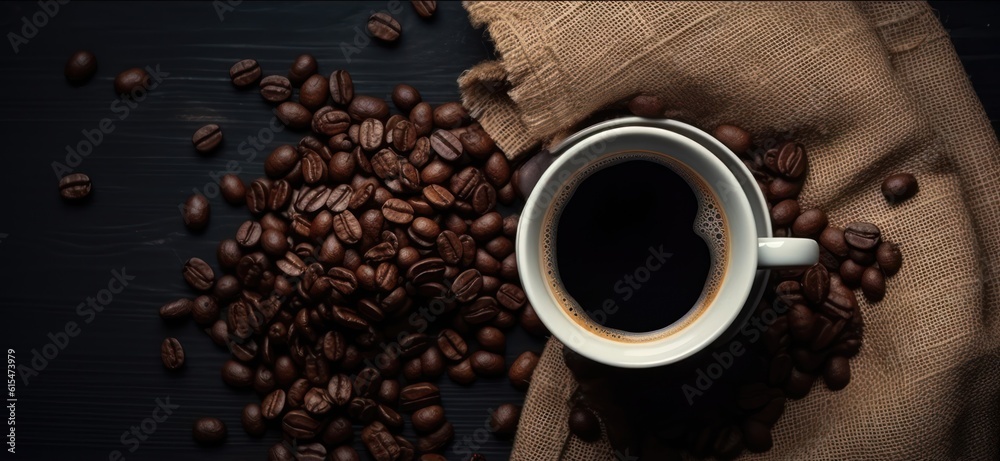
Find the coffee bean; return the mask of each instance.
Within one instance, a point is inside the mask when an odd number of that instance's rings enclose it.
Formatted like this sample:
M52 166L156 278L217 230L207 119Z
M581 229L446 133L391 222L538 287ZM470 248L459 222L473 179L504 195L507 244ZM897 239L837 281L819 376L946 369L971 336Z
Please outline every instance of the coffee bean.
M223 134L218 124L208 124L196 130L192 137L192 142L196 151L203 154L209 153L217 149L223 139Z
M96 72L97 66L97 60L95 55L88 51L81 50L72 54L65 64L64 73L67 80L74 85L82 85L91 79Z
M360 458L356 450L352 447L348 445L342 445L332 451L329 456L330 461L360 461Z
M291 146L287 145L281 145L271 152L266 159L264 163L264 170L266 175L271 178L278 179L284 177L292 171L300 160L300 156L297 150Z
M433 110L433 121L434 125L443 130L448 130L462 126L469 120L469 115L465 108L460 103L452 101L444 103Z
M416 129L418 136L429 136L434 128L433 109L429 103L425 102L420 102L412 108L409 115L409 119Z
M498 212L490 212L474 220L470 226L469 233L477 242L486 242L494 238L499 235L503 228L503 218Z
M461 302L467 302L476 298L482 289L482 275L475 269L468 269L460 274L455 278L451 288L457 300Z
M288 74L288 79L292 85L297 87L303 84L307 79L318 71L318 64L316 58L309 54L301 54L293 61Z
M381 99L364 95L357 95L351 100L347 111L353 121L359 123L368 118L374 118L383 121L387 120L389 113L388 103Z
M484 177L493 185L497 187L501 187L508 182L511 174L509 163L506 158L502 153L497 151L490 155L483 168Z
M315 73L302 83L299 93L299 103L311 111L316 111L325 105L330 96L330 85L325 77Z
M478 124L470 126L464 133L457 135L465 152L471 157L477 160L485 161L493 153L495 153L496 146L494 141Z
M832 254L838 257L843 258L847 256L849 249L844 236L844 230L836 227L827 227L820 235L818 239L820 244Z
M811 337L814 330L816 319L815 315L810 308L802 304L795 304L789 311L788 316L789 326L792 337L799 341L808 341Z
M888 242L882 242L878 247L875 254L877 263L886 276L891 276L897 273L901 267L902 261L902 254L898 245Z
M321 427L321 423L310 416L304 410L291 410L282 419L282 427L285 433L289 436L296 439L311 439L316 436L318 431Z
M188 285L197 290L202 291L206 291L210 289L214 283L214 271L205 261L199 258L191 258L184 264L183 273L184 278Z
M470 362L471 357L463 360L448 367L447 372L450 379L458 384L465 385L471 385L476 379L477 375Z
M402 31L400 24L389 14L381 12L377 12L370 17L367 24L368 31L375 37L386 42L393 42L398 39Z
M509 310L514 311L523 307L527 300L527 298L523 290L517 285L509 283L503 283L498 289L496 295L497 300L501 306Z
M393 198L386 201L381 208L383 214L386 220L398 224L409 224L413 219L413 209L411 205L405 201L397 198Z
M539 360L539 356L531 351L525 351L516 358L510 367L508 374L511 385L522 392L527 390L529 386L531 378Z
M492 377L501 376L504 372L506 368L504 359L501 355L483 350L479 350L472 354L469 359L472 369L478 374L487 377Z
M400 453L399 444L395 440L383 423L376 421L363 428L362 433L362 441L375 461L389 461L398 460Z
M262 72L259 65L256 60L250 59L245 59L234 64L231 68L229 73L233 85L240 89L246 89L256 84L261 78Z
M530 334L536 337L544 337L549 335L549 331L541 321L531 304L526 303L519 316L519 320L522 327Z
M862 290L866 298L871 302L876 302L880 301L884 298L886 289L885 284L885 280L883 275L879 268L873 267L869 267L863 272L860 283Z
M822 264L817 264L812 266L804 272L802 284L803 292L808 299L814 303L820 303L825 299L829 291L830 281L830 276L826 268Z
M410 121L406 120L402 120L394 125L386 134L387 139L391 138L392 146L398 151L402 153L409 152L416 147L418 139L416 129ZM412 156L412 160L416 160L414 167L423 166L429 159L429 141L424 141L421 147L421 150Z
M775 227L787 227L793 224L800 213L799 203L795 200L788 199L777 203L770 211L772 223Z
M741 128L731 125L723 125L717 126L712 135L728 148L736 154L743 155L747 154L750 149L752 142L751 135L746 131Z
M450 329L444 329L439 334L437 340L438 347L443 355L449 360L458 362L463 359L468 352L468 348L466 343L459 333Z
M865 222L853 222L847 225L844 236L845 240L849 246L855 249L866 251L872 250L881 242L881 233L878 227L873 224Z
M432 134L430 138L430 145L434 152L438 154L443 159L449 161L455 161L464 154L464 149L459 139L454 134L447 130L439 129Z
M484 182L479 184L472 193L471 200L473 208L477 215L482 215L494 209L496 205L496 192L492 185Z
M629 101L627 106L629 111L634 115L641 117L654 118L659 118L663 117L666 107L662 99L655 95L640 94L634 97Z
M244 408L241 415L241 422L243 427L247 434L253 437L262 437L266 431L265 421L261 411L261 406L256 403L249 403Z
M437 386L431 383L416 383L405 387L400 391L399 400L401 409L406 412L413 412L431 405L441 405L440 392Z
M416 448L421 452L431 452L441 450L454 436L454 428L451 422L445 422L438 430L431 434L418 438L417 444Z
M391 98L398 109L404 113L409 113L412 109L414 107L421 102L421 94L413 87L406 84L399 84L394 87Z
M333 102L341 106L346 106L351 103L354 97L354 88L352 78L348 71L344 70L338 70L331 73L329 80L329 92Z
M266 101L277 104L287 101L292 96L292 85L287 77L275 75L270 75L262 79L259 84L261 97Z
M342 133L347 132L350 127L350 116L344 111L334 109L329 106L324 106L316 111L311 120L312 129L317 132L327 136L333 136Z
M803 212L797 217L792 225L792 231L793 235L803 237L813 236L818 234L827 227L828 221L826 213L819 209L811 209Z
M578 404L572 408L569 418L568 425L572 434L586 442L593 442L597 440L601 437L601 428L600 423L596 415L590 409Z
M773 164L768 162L771 157L765 156L765 164L774 171L789 179L794 180L798 179L804 174L807 164L807 159L804 146L802 144L792 141L786 141L777 149L777 153L773 157ZM773 149L769 152L775 151Z
M420 174L421 182L428 184L442 184L450 179L454 170L452 165L439 159L434 159L431 162L424 166Z
M165 367L169 370L176 370L180 368L184 365L185 355L183 348L179 341L175 338L165 338L161 345L161 359Z
M247 220L238 228L236 235L236 242L245 248L251 248L257 246L263 231L262 227L257 221Z
M503 437L511 437L516 433L518 422L521 412L521 406L507 403L501 405L491 414L490 425L490 429L497 435Z
M803 181L794 181L785 179L781 177L777 177L770 182L766 194L769 200L776 202L786 199L796 198L801 191L803 185Z
M140 93L151 89L150 82L150 76L147 71L141 68L130 68L118 74L114 81L114 87L116 94L122 97L138 97Z
M420 17L427 19L433 16L436 10L437 2L433 0L412 0L411 4Z
M246 197L246 188L242 180L236 175L231 173L223 176L220 180L220 190L224 200L232 206L241 206L245 203Z
M887 201L891 204L899 203L913 197L918 191L918 186L917 181L914 175L909 173L898 173L889 176L882 182L881 189L883 195Z
M90 178L86 174L78 173L74 173L63 177L59 182L59 191L62 198L68 200L80 200L88 196L92 189L92 183Z
M183 298L166 303L159 310L159 314L162 319L166 321L174 321L185 320L191 316L191 312L194 304L191 299Z
M439 405L432 405L420 409L414 412L411 417L411 422L414 429L418 434L427 434L432 433L441 427L446 421L443 407Z
M848 255L850 259L863 266L867 266L872 265L875 261L875 255L873 251L865 251L853 248L852 247L849 251Z
M280 389L276 389L264 397L261 404L261 413L264 418L270 420L276 419L282 415L285 409L286 403L286 394L284 390Z
M313 119L313 114L305 107L298 102L287 101L280 104L277 108L275 112L276 117L287 127L291 130L296 131L300 131L309 128L310 123Z
M850 364L848 358L840 356L834 356L828 361L824 370L824 380L828 388L833 391L841 390L846 387L850 380Z
M362 148L369 152L374 152L382 147L384 138L384 127L381 121L377 119L370 118L364 120L361 124L359 131L359 143Z
M234 360L229 360L223 365L221 374L223 381L228 385L239 388L249 387L253 384L254 372L246 365Z
M227 429L225 425L220 419L213 417L202 417L194 421L192 433L193 438L197 443L205 445L217 445L222 443L227 437Z

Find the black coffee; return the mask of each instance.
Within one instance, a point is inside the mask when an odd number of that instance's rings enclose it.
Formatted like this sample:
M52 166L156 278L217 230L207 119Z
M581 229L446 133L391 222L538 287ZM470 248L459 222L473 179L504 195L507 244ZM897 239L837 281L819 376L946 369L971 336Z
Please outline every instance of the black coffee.
M710 221L720 219L721 215L699 213L699 201L696 193L684 178L664 164L640 158L611 165L584 179L566 204L558 221L555 250L559 275L566 290L593 321L605 327L636 333L659 330L677 321L694 307L705 289L712 265L711 248L704 238L694 231L696 227L705 228L704 222L695 223L697 219ZM721 233L707 238L722 238Z

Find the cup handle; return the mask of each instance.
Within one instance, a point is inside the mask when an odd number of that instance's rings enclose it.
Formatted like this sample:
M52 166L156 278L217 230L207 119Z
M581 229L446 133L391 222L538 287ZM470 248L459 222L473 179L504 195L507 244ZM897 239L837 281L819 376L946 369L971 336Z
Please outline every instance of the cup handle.
M758 268L783 268L806 267L817 263L819 255L818 243L814 240L802 238L758 238Z

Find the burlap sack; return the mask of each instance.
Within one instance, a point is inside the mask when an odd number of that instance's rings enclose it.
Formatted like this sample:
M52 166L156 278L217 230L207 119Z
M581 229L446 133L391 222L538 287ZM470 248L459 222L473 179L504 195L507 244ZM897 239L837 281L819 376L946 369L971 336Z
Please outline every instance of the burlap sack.
M745 454L743 459L1000 459L1000 294L996 268L1000 262L1000 163L998 143L947 36L930 7L924 3L696 3L676 2L594 3L471 2L466 4L472 23L486 26L501 59L472 68L460 80L464 102L503 149L515 155L568 129L595 110L643 91L658 94L669 103L669 115L709 129L721 123L735 123L764 138L789 131L809 148L811 172L801 198L804 207L822 206L835 225L861 219L879 224L886 238L903 244L903 271L888 281L888 297L878 304L861 303L867 327L863 352L853 360L853 380L843 392L829 392L820 382L806 398L790 402L775 429L774 449L764 454ZM550 340L529 390L512 458L518 460L615 460L606 443L586 444L568 435L566 402L575 385L559 356L560 345ZM890 206L879 192L879 184L888 173L910 171L918 176L921 192L908 202Z

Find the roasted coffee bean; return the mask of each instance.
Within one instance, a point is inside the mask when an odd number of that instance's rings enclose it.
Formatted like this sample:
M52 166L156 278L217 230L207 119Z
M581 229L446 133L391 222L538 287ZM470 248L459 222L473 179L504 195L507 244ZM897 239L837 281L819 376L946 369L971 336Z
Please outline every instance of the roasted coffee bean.
M462 308L462 317L464 321L472 325L478 325L491 321L499 312L499 308L494 298L486 296L482 296L470 304Z
M438 159L434 159L423 168L420 175L421 181L426 184L442 184L450 178L453 172L453 165Z
M525 391L529 388L530 381L539 359L538 355L531 351L525 351L516 358L510 367L508 373L508 377L512 386L521 391Z
M270 153L264 163L264 170L266 175L271 178L278 179L283 177L290 173L300 160L300 155L296 149L289 145L281 145Z
M386 42L393 42L397 40L401 34L402 28L400 24L389 14L382 12L377 12L368 18L367 28L371 35Z
M96 72L97 68L97 60L95 55L89 51L80 50L72 54L65 64L64 73L67 80L74 85L82 85L91 79Z
M360 458L356 450L352 447L348 445L342 445L333 450L329 455L330 461L360 461Z
M422 333L414 333L403 337L399 342L400 352L403 358L413 358L422 354L433 343L433 339Z
M887 201L891 204L899 203L913 197L918 191L918 186L917 181L914 175L909 173L898 173L889 176L882 182L881 187L882 193Z
M464 125L469 120L469 114L461 104L457 102L447 102L434 109L433 114L433 119L434 125L441 129L448 130Z
M179 341L175 338L165 338L161 345L161 359L165 367L169 370L176 370L180 368L184 365L185 355L183 348Z
M478 249L476 252L474 265L479 271L485 275L489 275L494 276L500 274L502 267L501 262L499 261L483 249Z
M490 326L486 326L476 332L476 338L482 349L484 350L501 354L505 351L506 345L506 338L503 332L497 328Z
M860 283L864 296L871 302L876 302L880 301L884 298L886 289L885 284L885 280L881 270L875 267L869 267L863 272Z
M371 118L365 120L360 124L359 135L359 143L362 148L369 152L374 152L382 147L384 138L384 127L381 121Z
M840 356L833 356L827 363L824 369L824 380L828 388L833 391L841 390L850 382L850 364L848 358Z
M471 157L477 160L486 160L494 152L496 147L495 143L483 129L477 124L471 126L463 133L458 136L464 151Z
M327 166L325 161L317 154L313 152L310 152L303 157L301 163L301 167L303 178L306 184L310 184L310 185L325 181L327 177Z
M490 212L480 217L473 221L469 228L469 234L478 242L485 243L499 235L503 228L503 218L498 212Z
M332 404L325 390L321 388L313 387L304 395L302 407L311 414L318 415L323 415L330 411Z
M333 227L334 232L339 240L346 243L351 244L358 242L361 238L362 234L361 226L357 219L351 211L344 211L334 216Z
M821 264L817 264L812 266L804 272L802 282L802 291L809 300L814 303L820 303L825 299L829 291L830 281L830 275L826 268Z
M317 110L311 119L311 125L313 130L327 136L333 136L348 131L350 124L350 116L344 111L334 109L328 105Z
M500 405L491 415L490 422L490 429L497 435L503 437L512 437L516 432L521 411L521 406L509 403Z
M633 114L640 117L655 118L663 117L666 108L664 103L661 98L655 95L641 94L632 98L627 105L628 110Z
M203 230L208 224L210 217L210 206L207 198L203 195L196 193L188 197L183 207L182 217L186 226L191 230L196 231ZM75 187L86 187L88 192L90 188L89 180L84 186L72 186ZM66 197L66 193L69 188L62 188L63 196ZM76 175L71 175L63 178L63 181L71 177ZM80 194L77 192L70 192L73 194Z
M803 212L795 219L792 228L793 235L804 237L813 236L818 234L827 227L828 219L826 213L819 209L811 209Z
M443 407L439 405L432 405L420 409L414 412L411 417L411 422L415 431L419 434L427 434L432 433L441 427L446 421Z
M229 71L230 77L233 85L240 89L246 89L252 87L261 79L262 73L261 69L256 60L250 59L245 59L234 64Z
M469 302L476 298L479 294L482 288L482 275L475 269L468 269L457 276L452 284L451 288L457 300L461 302Z
M549 335L548 329L545 326L541 321L531 304L526 303L519 316L519 320L522 327L530 334L536 337L543 337Z
M855 261L848 259L841 264L839 271L841 278L845 284L852 287L856 287L860 285L862 277L866 267L856 263Z
M238 229L236 235L236 240L239 245L245 248L251 248L256 246L259 242L263 231L262 227L257 221L247 220Z
M216 124L208 124L196 130L192 137L192 143L196 151L203 154L207 154L217 149L222 142L223 138L223 134L221 128Z
M292 94L292 83L285 76L271 75L263 78L260 82L260 93L262 98L270 103L279 104L288 100Z
M386 136L391 138L392 146L398 151L402 153L409 152L417 146L418 139L416 129L410 121L406 120L402 120L394 125L391 130L387 132ZM421 146L421 151L412 158L421 164L416 166L421 166L429 160L429 149L423 148L431 146L427 140L425 146Z
M399 398L400 408L406 412L413 412L431 405L441 405L440 392L437 386L431 383L416 383L405 387L400 391Z
M464 149L459 139L451 132L443 129L439 129L432 134L430 138L430 145L434 152L445 160L453 162L457 160L464 153Z
M211 297L206 295L202 295L195 298L193 302L191 310L192 316L196 323L203 326L209 325L219 319L220 309L217 302Z
M245 203L246 195L246 188L242 180L237 175L229 173L223 176L220 180L220 190L224 200L231 205L236 206L241 206Z
M500 187L508 182L511 174L509 163L506 158L502 153L497 151L490 155L483 168L483 175L490 183L496 187Z
M382 121L388 120L389 112L388 104L382 99L364 95L357 95L351 101L347 111L350 115L351 119L357 123L359 123L368 118L373 118Z
M337 152L332 157L328 164L328 172L331 180L342 183L348 181L355 175L356 163L352 154L348 152Z
M837 227L827 227L820 235L818 239L820 244L832 254L840 258L848 257L849 248L846 242L844 234L844 230Z
M185 320L191 316L194 303L191 299L183 298L163 304L159 310L159 314L162 319L166 321L174 321Z
M527 298L523 290L517 285L509 283L505 283L499 287L496 294L496 298L500 305L505 308L512 311L517 310L524 306L527 300Z
M202 417L194 421L192 433L193 438L197 443L205 445L217 445L222 443L227 437L227 430L226 426L220 419L213 417Z
M803 185L803 181L794 181L782 178L782 177L775 178L769 183L767 193L768 199L775 202L787 199L796 198L801 191Z
M264 418L270 420L276 419L282 415L285 409L286 403L286 394L284 390L280 389L276 389L264 397L261 404L261 413Z
M297 102L288 101L280 103L275 112L276 117L287 127L291 130L296 131L304 130L308 128L313 120L313 114L305 107ZM325 133L323 131L316 130Z
M865 222L852 222L846 226L844 239L851 248L864 251L869 251L874 249L881 241L881 234L880 230L876 225Z
M509 182L502 187L497 190L497 201L503 205L512 206L518 198L517 193L514 188Z
M405 84L399 84L394 87L391 98L393 102L400 111L404 113L409 113L413 107L420 103L422 99L420 93L412 86Z
M261 233L260 243L262 250L268 255L274 258L281 258L289 249L289 245L287 236L278 230L272 229L266 229Z
M471 385L476 379L477 375L470 362L470 357L463 360L448 367L447 372L450 379L455 382L462 385Z
M282 419L282 427L285 433L289 436L296 439L310 439L314 438L321 427L321 423L313 418L303 410L291 410Z
M489 352L485 350L479 350L472 354L469 359L472 369L479 375L487 377L494 377L503 375L506 368L503 356L495 353Z
M772 223L775 227L787 227L793 224L800 212L798 201L789 199L790 200L784 200L778 203L770 211Z
M297 57L291 66L288 75L288 79L292 85L298 87L310 77L318 72L318 64L316 58L309 54L302 54Z
M438 347L442 353L448 360L455 361L459 361L463 359L468 352L468 348L466 343L460 334L453 330L449 329L444 329L439 334L437 340Z
M383 423L376 421L362 429L362 441L368 450L371 456L377 461L393 461L398 459L400 454L400 449L399 445Z
M495 258L502 260L503 259L514 253L514 243L509 239L503 236L499 236L487 242L484 248L489 254Z
M472 206L477 215L482 215L494 209L496 205L496 192L492 185L485 183L480 183L474 190L471 197Z
M802 304L795 304L789 311L788 316L789 326L792 337L799 341L806 341L810 340L814 330L816 317L810 308Z
M255 403L249 403L244 408L241 415L241 422L243 427L247 434L253 437L262 437L266 431L265 421L259 404Z
M807 164L807 159L805 149L802 144L792 141L785 141L776 151L775 155L770 155L774 149L768 151L765 155L765 164L775 172L780 174L789 179L794 180L798 179L804 174Z
M379 409L379 405L371 399L358 397L351 400L348 405L348 413L350 417L363 423L368 423L375 420L378 416Z
M249 387L253 384L254 372L246 365L234 360L228 360L222 367L221 375L224 382L231 386L239 388Z
M118 74L114 81L114 88L117 95L124 97L136 98L151 89L151 82L149 73L145 70L141 68L130 68Z
M202 291L206 291L210 289L214 283L215 279L215 275L213 269L202 259L195 257L188 260L185 264L183 270L183 276L188 285L197 290Z
M891 276L897 273L902 264L902 255L898 245L888 242L882 242L878 247L875 254L877 263L886 276Z
M409 114L409 119L417 130L418 136L426 136L430 135L434 127L433 114L433 108L426 102L420 102L413 107Z
M454 428L451 422L445 422L438 430L431 434L418 438L416 448L421 452L431 452L441 450L454 436Z
M342 106L346 106L351 103L354 97L354 86L351 76L347 70L337 70L330 74L329 83L329 93L334 103Z
M310 383L308 379L304 378L297 378L289 387L286 398L288 406L294 409L301 408L304 402L305 397L310 388Z
M299 103L311 111L316 111L325 105L330 95L330 86L325 76L314 74L302 83L299 93Z
M393 198L386 201L381 208L383 214L386 220L398 224L409 224L413 219L413 209L411 205L405 201L397 198Z
M867 266L872 265L875 261L875 256L874 252L870 250L866 251L853 248L851 248L848 255L850 259L859 264L863 266Z
M423 18L427 19L433 16L436 10L437 2L433 0L412 0L411 4L416 12Z
M731 125L719 125L713 132L713 136L721 142L728 148L736 154L743 155L749 151L752 144L752 140L750 134L741 128Z
M578 404L572 408L569 418L568 425L572 434L586 442L593 442L599 439L601 435L601 428L599 420L592 410L583 406Z

